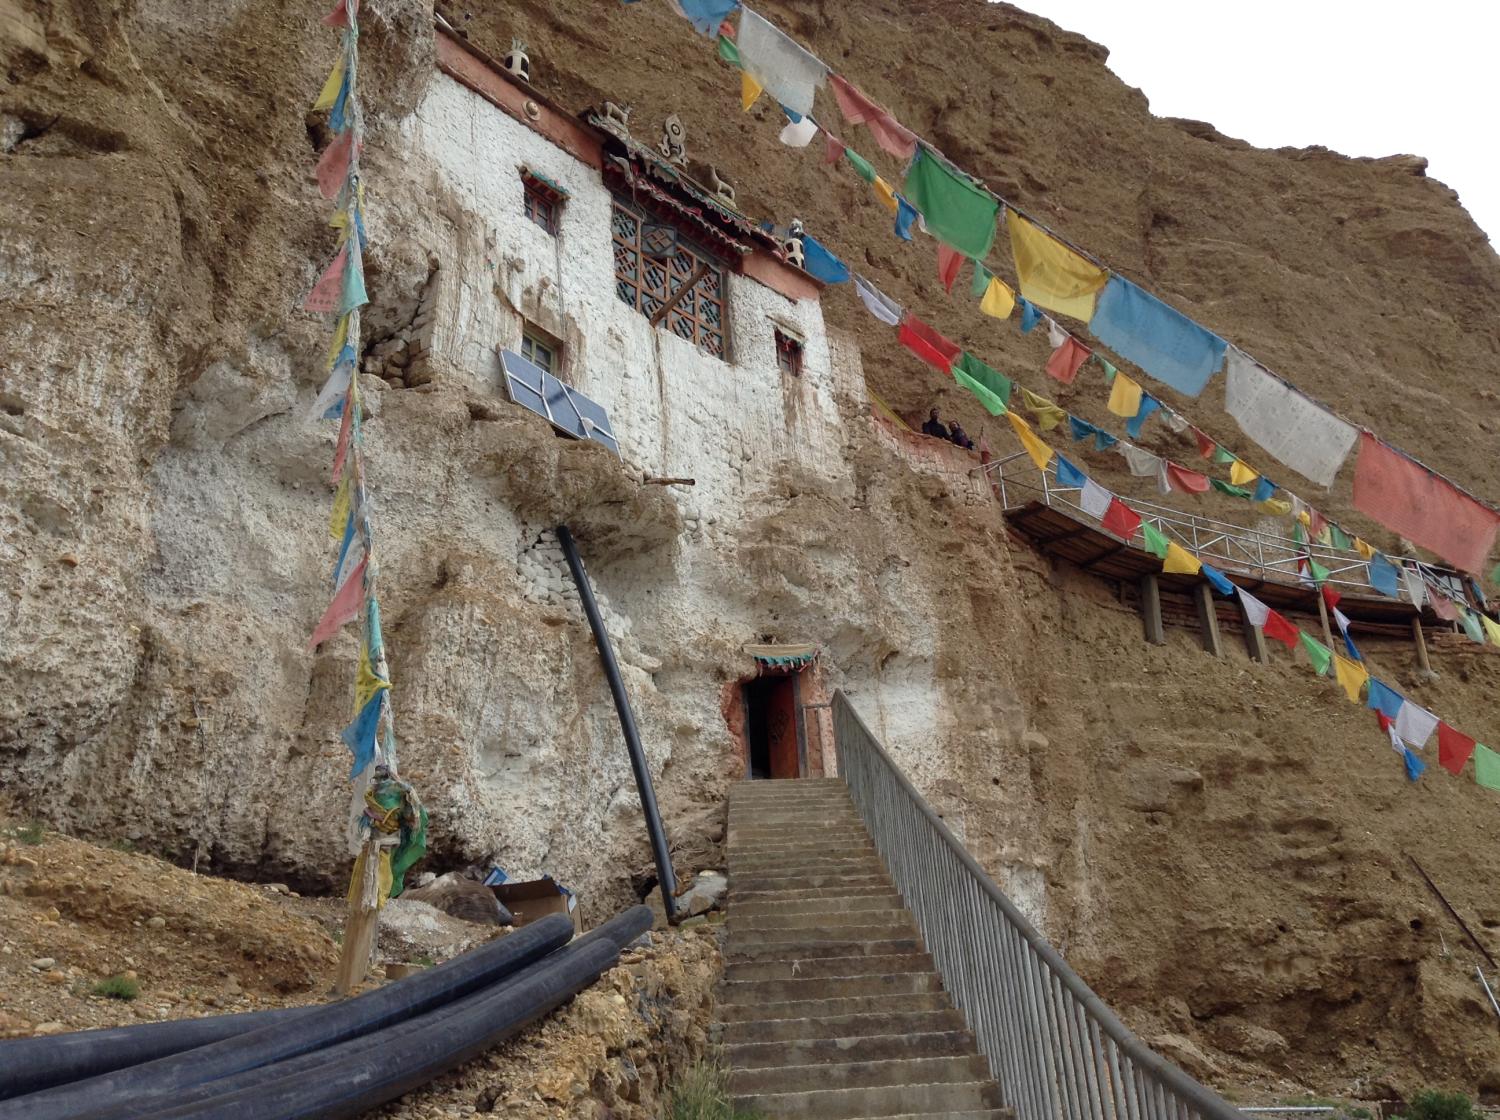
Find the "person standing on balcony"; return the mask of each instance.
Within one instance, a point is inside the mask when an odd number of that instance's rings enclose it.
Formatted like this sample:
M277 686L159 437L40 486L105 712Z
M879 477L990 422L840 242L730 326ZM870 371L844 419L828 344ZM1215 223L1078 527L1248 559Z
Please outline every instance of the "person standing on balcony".
M959 422L956 419L951 426L951 433L950 437L952 442L957 445L968 450L974 450L974 442L967 434Z
M928 419L922 426L922 432L927 435L936 438L947 440L951 439L949 430L939 419L939 412L938 408L932 408Z

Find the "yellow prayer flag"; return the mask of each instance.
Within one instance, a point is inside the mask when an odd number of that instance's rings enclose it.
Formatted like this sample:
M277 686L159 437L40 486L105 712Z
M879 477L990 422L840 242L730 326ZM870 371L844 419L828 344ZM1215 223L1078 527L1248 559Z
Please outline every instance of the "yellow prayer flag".
M351 488L353 472L346 472L342 477L335 494L335 498L329 521L329 533L335 539L342 539L350 515L351 499Z
M1163 567L1163 572L1168 573L1197 575L1201 569L1201 563L1198 558L1181 547L1174 542L1169 541Z
M1259 478L1259 474L1237 458L1231 465L1230 478L1232 484L1240 486L1248 485Z
M331 369L335 363L339 354L347 341L350 323L349 314L344 314L338 321L335 333L326 357L325 368Z
M1142 403L1143 391L1140 384L1122 373L1117 372L1113 382L1107 405L1109 411L1118 416L1132 418L1139 412Z
M1022 387L1021 391L1027 408L1035 415L1038 427L1045 431L1053 430L1067 419L1068 414L1066 410Z
M1305 509L1298 512L1295 519L1306 529L1310 529L1311 522L1309 512Z
M1364 559L1369 560L1373 559L1376 551L1375 549L1361 538L1356 537L1353 542L1355 548Z
M1026 451L1039 470L1045 470L1051 460L1053 453L1051 448L1034 433L1024 419L1013 411L1008 411L1006 415Z
M1496 622L1481 612L1479 616L1483 625L1484 631L1490 643L1495 645L1500 646L1500 623Z
M1108 282L1108 273L1090 262L1011 210L1006 211L1006 223L1010 236L1021 293L1025 298L1038 305L1085 322L1092 318L1097 294Z
M1335 652L1334 659L1336 678L1345 691L1351 702L1359 703L1361 693L1368 678L1368 673L1361 662L1346 657Z
M879 201L893 214L898 212L899 205L892 187L882 178L877 175L872 184Z
M1278 516L1285 516L1290 513L1291 505L1290 501L1272 498L1259 503L1261 509L1268 513Z
M1010 318L1015 306L1015 294L1008 284L998 278L991 276L980 304L980 311L992 317L1004 320Z
M748 112L763 90L762 85L753 78L748 72L742 71L742 110Z
M345 71L345 57L341 54L335 66L329 75L313 107L313 111L323 111L331 109L334 105L343 82Z
M390 682L378 676L370 662L368 645L362 643L356 678L354 714L357 718L359 713L376 693L390 688Z

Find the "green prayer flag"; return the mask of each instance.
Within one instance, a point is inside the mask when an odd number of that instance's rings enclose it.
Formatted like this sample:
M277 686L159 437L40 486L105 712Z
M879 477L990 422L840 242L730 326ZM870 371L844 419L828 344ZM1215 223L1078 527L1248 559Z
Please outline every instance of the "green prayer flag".
M1302 526L1300 522L1295 522L1293 528L1293 539L1295 543L1302 544L1306 544L1306 538Z
M1007 411L1006 403L981 383L968 375L955 365L951 371L956 382L970 391L987 410L993 416L1003 416Z
M966 350L953 364L952 368L956 372L961 371L983 387L1003 405L1008 406L1012 391L1012 381L989 366ZM1004 411L1003 407L1001 411L993 413L999 415Z
M1158 529L1148 522L1143 522L1141 527L1143 533L1146 550L1162 559L1166 558L1169 542L1167 537Z
M1473 641L1483 644L1485 640L1482 625L1477 614L1471 610L1460 607L1462 625L1467 634Z
M924 145L920 145L904 179L904 196L922 215L928 230L947 244L974 259L983 259L988 255L995 237L1000 204L975 182L949 166Z
M1326 582L1330 575L1330 570L1320 564L1309 556L1308 561L1311 575L1315 583L1321 587L1324 582Z
M1490 577L1492 583L1500 584L1500 565L1497 565L1495 569L1493 569Z
M718 39L717 53L721 59L738 67L742 67L741 58L736 44L732 40L721 34Z
M1248 499L1252 497L1252 493L1249 489L1214 478L1210 480L1213 488L1221 493L1240 498Z
M1302 647L1308 654L1315 672L1321 676L1327 675L1332 662L1332 652L1329 648L1304 631L1299 631L1299 636Z
M992 275L979 260L973 261L974 270L971 286L971 294L976 298L983 298L985 294Z
M851 148L845 147L844 154L854 168L859 177L867 183L873 183L877 177L875 169L870 163Z
M1476 782L1483 787L1494 790L1500 790L1500 754L1481 744L1476 744L1473 756L1474 760Z
M1343 550L1349 550L1353 548L1352 541L1345 532L1340 529L1337 525L1330 524L1330 538L1333 546Z
M1103 367L1107 384L1112 382L1118 371L1114 365L1100 356L1098 359ZM1097 352L1094 356L1098 357Z
M1232 464L1237 461L1235 456L1230 452L1221 446L1215 449L1212 459L1213 463L1224 465Z

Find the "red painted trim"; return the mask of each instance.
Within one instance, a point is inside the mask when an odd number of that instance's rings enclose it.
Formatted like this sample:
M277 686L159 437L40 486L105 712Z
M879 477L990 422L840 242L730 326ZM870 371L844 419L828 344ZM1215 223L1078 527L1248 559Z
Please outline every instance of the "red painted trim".
M779 259L767 249L759 248L741 257L738 270L741 274L762 284L794 301L805 299L818 300L824 285L806 273Z
M508 75L474 53L459 40L440 29L436 32L437 64L440 70L483 97L505 113L539 134L573 157L597 170L603 166L602 141L591 129L550 104L539 96L518 86ZM536 117L526 111L531 106Z

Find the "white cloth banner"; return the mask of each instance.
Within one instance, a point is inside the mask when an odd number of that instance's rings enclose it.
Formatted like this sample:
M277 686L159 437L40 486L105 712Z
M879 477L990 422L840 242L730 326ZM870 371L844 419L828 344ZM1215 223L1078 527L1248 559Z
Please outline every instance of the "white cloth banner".
M1394 722L1395 729L1402 740L1418 749L1422 749L1436 728L1438 719L1435 715L1413 703L1410 699L1406 699L1399 710Z
M1086 479L1082 491L1080 502L1080 506L1085 513L1101 520L1107 512L1113 497L1112 493L1095 482L1091 479Z
M815 91L824 84L828 71L823 63L751 9L743 7L736 42L743 69L783 106L804 117L812 112Z
M797 148L805 147L814 139L818 132L818 127L810 117L803 115L800 121L794 122L789 121L779 135L780 142L785 145Z
M1054 350L1066 344L1069 337L1049 316L1045 318L1047 324L1049 344Z
M1420 609L1424 604L1426 597L1425 584L1419 571L1413 566L1402 564L1402 576L1409 596L1414 606Z
M853 279L857 294L870 314L878 320L889 325L898 326L903 318L903 310L901 306L876 288L861 276L854 274Z
M1258 629L1263 628L1268 618L1269 612L1268 606L1242 588L1235 587L1246 617L1252 626Z
M1161 468L1162 460L1153 453L1122 440L1115 445L1115 450L1125 459L1132 474L1139 477L1158 477Z
M1168 465L1166 459L1161 459L1158 463L1158 468L1156 480L1158 488L1160 494L1165 495L1171 494L1173 490L1168 473Z
M1163 421L1169 429L1176 434L1185 433L1190 427L1189 423L1184 417L1172 410L1163 408L1161 412Z
M1325 488L1330 487L1359 436L1357 430L1273 375L1232 345L1228 351L1225 408L1236 420L1243 432L1274 458Z

